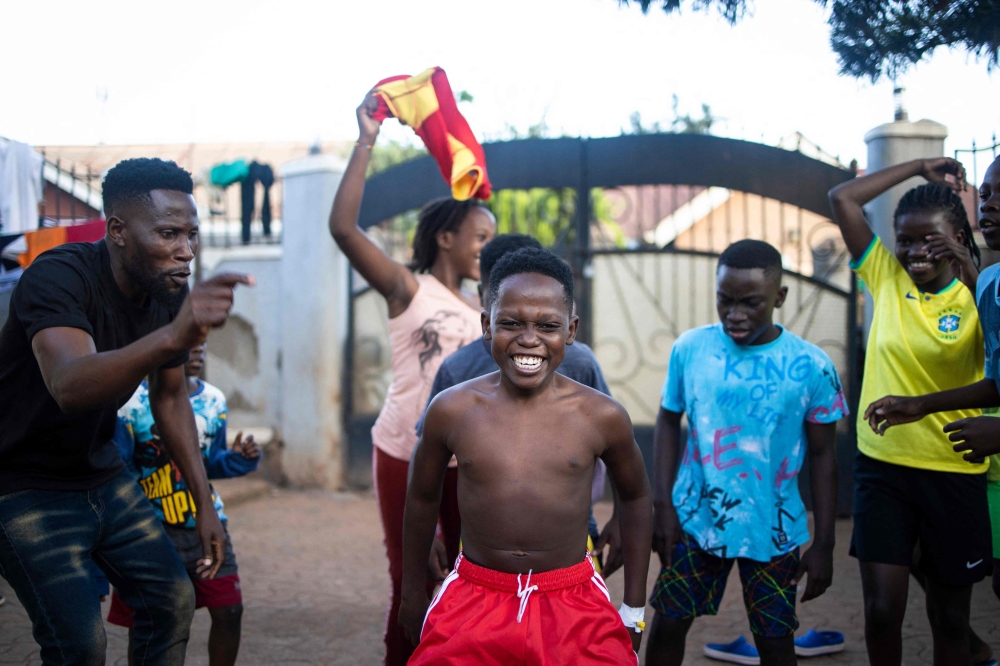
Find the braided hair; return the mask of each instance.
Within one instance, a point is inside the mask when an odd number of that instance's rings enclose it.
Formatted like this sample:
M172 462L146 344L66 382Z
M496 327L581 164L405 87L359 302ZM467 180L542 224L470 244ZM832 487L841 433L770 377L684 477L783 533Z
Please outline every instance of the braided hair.
M900 200L894 214L894 225L902 215L914 212L927 212L942 211L956 230L964 232L964 244L969 250L975 264L979 268L981 261L981 253L976 244L966 209L961 199L955 191L949 187L934 183L930 183L910 189Z
M459 201L449 197L431 201L422 208L418 216L418 223L413 242L413 259L409 267L415 272L422 273L431 269L437 257L438 250L437 235L444 232L456 232L472 209L479 208L485 209L485 205L480 200L474 199Z

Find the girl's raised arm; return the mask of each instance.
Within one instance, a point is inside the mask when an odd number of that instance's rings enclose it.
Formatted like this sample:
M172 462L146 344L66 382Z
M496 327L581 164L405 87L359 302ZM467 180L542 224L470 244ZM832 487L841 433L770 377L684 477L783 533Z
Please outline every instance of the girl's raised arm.
M829 193L834 222L839 226L846 245L853 259L860 259L871 243L874 235L864 215L863 205L894 186L912 177L920 175L930 182L948 185L957 190L965 189L965 169L960 163L950 158L937 158L912 161L886 168L865 176L845 182L832 189ZM952 181L948 181L947 175L955 177Z
M370 93L358 108L359 137L358 144L353 151L335 197L329 221L330 231L335 241L354 267L388 302L390 318L400 315L408 306L418 288L418 283L410 270L387 255L358 225L358 216L363 195L367 168L371 157L371 151L380 129L380 124L371 116L378 104L374 94Z

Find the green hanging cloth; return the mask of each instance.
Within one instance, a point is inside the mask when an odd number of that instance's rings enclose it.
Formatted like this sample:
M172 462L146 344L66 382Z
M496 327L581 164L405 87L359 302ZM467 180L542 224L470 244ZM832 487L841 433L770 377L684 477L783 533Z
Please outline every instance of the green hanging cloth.
M226 188L235 183L243 181L247 178L249 171L249 166L246 160L239 159L232 162L219 164L211 168L210 175L211 184L222 188Z

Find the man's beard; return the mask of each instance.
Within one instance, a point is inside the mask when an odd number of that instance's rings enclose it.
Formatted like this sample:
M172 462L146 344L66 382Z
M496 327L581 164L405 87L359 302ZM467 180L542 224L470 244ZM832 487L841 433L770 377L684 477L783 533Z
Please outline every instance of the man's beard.
M152 275L145 269L145 265L134 257L129 255L123 266L129 277L141 291L174 313L179 310L189 291L189 286L185 284L179 288L171 288L170 272L163 272Z

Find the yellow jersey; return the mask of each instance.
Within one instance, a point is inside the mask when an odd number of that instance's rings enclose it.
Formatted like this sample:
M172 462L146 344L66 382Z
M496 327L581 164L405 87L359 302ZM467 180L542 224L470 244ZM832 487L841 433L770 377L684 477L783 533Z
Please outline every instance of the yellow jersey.
M889 463L930 470L974 474L986 472L988 464L972 464L954 451L943 428L949 422L982 414L978 408L932 414L914 423L891 427L881 436L873 432L862 416L870 403L886 395L917 396L965 386L984 379L984 342L974 296L965 285L956 279L938 294L921 292L895 257L875 237L863 256L851 264L872 295L875 305L868 341L860 403L857 416L858 448L866 456Z

